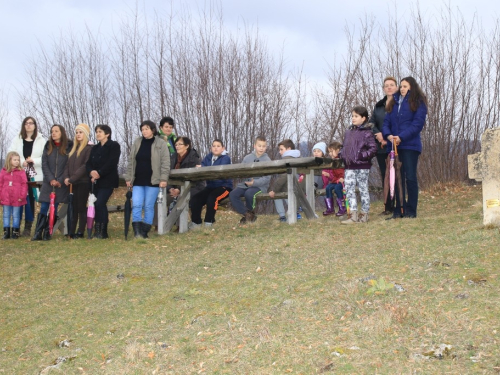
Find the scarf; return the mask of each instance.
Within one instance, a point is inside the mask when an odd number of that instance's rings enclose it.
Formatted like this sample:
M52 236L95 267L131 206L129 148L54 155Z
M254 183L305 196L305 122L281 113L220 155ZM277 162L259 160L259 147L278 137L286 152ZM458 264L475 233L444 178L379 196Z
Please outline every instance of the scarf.
M189 149L182 157L178 154L177 155L177 161L175 165L174 169L180 169L182 161L186 158L189 153Z

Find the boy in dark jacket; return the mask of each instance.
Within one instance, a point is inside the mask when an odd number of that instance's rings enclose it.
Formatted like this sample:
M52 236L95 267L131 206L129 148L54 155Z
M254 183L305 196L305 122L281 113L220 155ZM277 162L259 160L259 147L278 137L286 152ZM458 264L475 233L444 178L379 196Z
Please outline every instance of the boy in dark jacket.
M215 215L220 201L227 197L232 190L233 185L231 179L221 179L217 180L207 180L205 188L191 198L191 220L190 229L194 229L200 227L202 223L201 212L204 205L206 205L206 212L204 222L206 226L211 226L215 221ZM201 162L201 167L223 165L227 165L231 164L231 159L226 153L222 140L216 139L212 142L211 151Z

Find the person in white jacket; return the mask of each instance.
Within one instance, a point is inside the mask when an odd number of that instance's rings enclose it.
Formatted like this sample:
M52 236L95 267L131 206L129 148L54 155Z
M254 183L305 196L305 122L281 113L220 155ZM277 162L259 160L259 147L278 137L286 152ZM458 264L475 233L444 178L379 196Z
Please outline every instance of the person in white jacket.
M15 151L19 154L22 167L25 168L32 166L37 174L34 177L34 181L39 182L43 182L42 159L43 150L47 140L38 130L38 126L36 120L30 116L23 120L20 132L12 141L8 151ZM28 191L28 203L25 207L25 224L22 236L31 237L31 229L34 218L35 204L35 198L33 189L29 188ZM28 176L28 181L31 181L30 176ZM27 208L29 203L30 209Z

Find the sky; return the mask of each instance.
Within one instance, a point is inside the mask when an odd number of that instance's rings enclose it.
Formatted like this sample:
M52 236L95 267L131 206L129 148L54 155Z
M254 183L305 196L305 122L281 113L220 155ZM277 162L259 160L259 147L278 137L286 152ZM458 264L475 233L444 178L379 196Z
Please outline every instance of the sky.
M232 31L250 24L258 28L260 36L266 41L269 49L277 54L282 51L288 68L301 68L311 81L325 80L329 64L333 63L335 56L345 52L345 26L356 27L365 15L373 16L381 25L387 22L387 14L397 7L398 18L404 19L416 5L417 1L343 0L289 0L285 1L259 0L222 0L215 2L221 6L226 27ZM210 1L188 0L78 0L0 0L0 90L8 100L9 116L12 121L18 121L19 115L16 109L17 92L25 79L26 63L41 45L49 51L52 44L66 33L83 31L87 28L110 36L122 18L139 7L149 14L162 14L171 7L174 11L187 7L194 13ZM420 0L418 4L424 15L430 17L437 12L446 4L461 11L466 20L476 14L485 28L494 26L494 20L500 17L500 3L496 0L460 0L444 2L433 0Z

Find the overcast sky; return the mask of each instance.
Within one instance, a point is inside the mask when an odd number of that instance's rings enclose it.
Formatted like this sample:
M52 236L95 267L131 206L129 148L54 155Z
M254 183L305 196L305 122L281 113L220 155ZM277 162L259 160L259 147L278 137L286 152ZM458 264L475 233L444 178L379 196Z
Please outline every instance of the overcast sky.
M405 18L415 5L416 1L396 1L359 0L351 1L325 0L289 0L285 1L261 0L221 0L225 25L233 30L246 24L258 26L260 36L266 40L271 51L283 51L288 68L304 66L304 71L311 80L325 79L328 63L332 63L335 53L344 54L344 26L359 24L359 18L366 14L374 16L377 22L383 25L387 20L387 13L397 5L399 18ZM25 62L40 45L50 49L52 42L70 30L77 32L88 27L92 30L110 35L124 15L133 11L137 5L148 13L164 13L171 6L175 10L185 5L194 13L207 2L192 0L146 0L139 2L131 0L0 0L0 88L9 98L11 118L18 118L15 108L16 90L24 79ZM500 2L496 0L459 0L447 2L451 7L459 9L468 19L476 12L485 27L491 27L500 14ZM431 16L439 11L444 3L436 0L420 0L419 5L425 16Z

